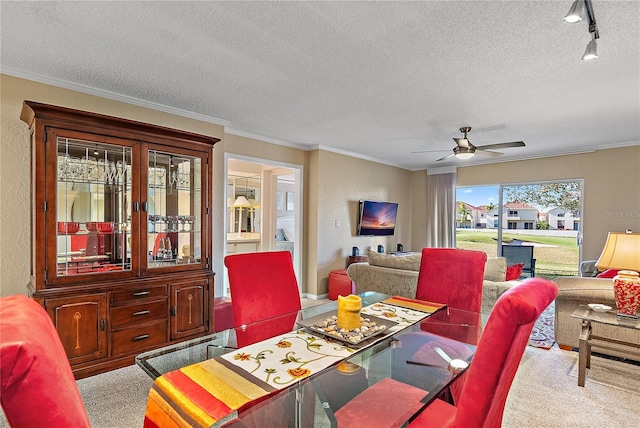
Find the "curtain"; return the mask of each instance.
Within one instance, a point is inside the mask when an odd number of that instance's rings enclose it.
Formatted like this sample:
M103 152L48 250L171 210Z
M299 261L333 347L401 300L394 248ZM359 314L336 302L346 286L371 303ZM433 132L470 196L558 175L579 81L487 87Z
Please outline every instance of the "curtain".
M455 224L456 172L447 173L428 175L427 188L427 247L455 248L455 235L456 231Z

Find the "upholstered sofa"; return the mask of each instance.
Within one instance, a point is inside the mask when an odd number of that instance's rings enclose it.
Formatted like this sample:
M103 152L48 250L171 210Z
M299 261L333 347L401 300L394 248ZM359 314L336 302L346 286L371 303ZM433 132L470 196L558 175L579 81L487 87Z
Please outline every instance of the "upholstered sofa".
M355 293L361 293L367 291L375 291L391 295L397 295L415 299L418 275L421 259L421 253L409 253L401 255L382 254L368 251L368 262L350 264L347 270L348 275L355 284ZM505 281L507 267L505 257L488 258L485 267L482 302L482 313L488 314L500 295L510 288L519 283L517 280Z
M598 303L610 306L615 310L616 306L613 289L613 280L608 278L582 277L558 277L553 280L558 285L559 291L555 304L555 339L559 346L564 349L577 348L581 329L581 321L575 318L571 318L571 314L581 305L586 305L590 303ZM626 342L640 345L640 330L605 325L598 323L592 323L592 334ZM600 346L594 344L591 348L593 352L620 357L629 358L640 361L640 348L632 348L608 344Z

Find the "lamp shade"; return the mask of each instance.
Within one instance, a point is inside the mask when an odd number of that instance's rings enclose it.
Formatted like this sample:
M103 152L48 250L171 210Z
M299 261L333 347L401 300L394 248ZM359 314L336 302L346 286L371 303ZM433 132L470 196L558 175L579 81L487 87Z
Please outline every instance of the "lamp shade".
M235 202L234 201L233 207L237 208L240 207L246 207L251 206L251 205L247 199L243 196L238 196L238 197Z
M640 271L640 233L632 233L610 232L601 255L596 263L597 269L602 270L611 269Z

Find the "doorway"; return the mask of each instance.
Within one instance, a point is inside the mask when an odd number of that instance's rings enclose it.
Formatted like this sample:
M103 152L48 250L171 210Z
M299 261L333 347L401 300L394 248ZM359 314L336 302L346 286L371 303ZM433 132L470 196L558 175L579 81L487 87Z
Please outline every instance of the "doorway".
M268 160L227 153L225 157L225 200L227 204L225 223L225 255L238 253L285 250L291 252L294 269L300 290L302 286L302 205L303 199L302 166L276 162ZM225 267L223 295L229 297L228 276Z

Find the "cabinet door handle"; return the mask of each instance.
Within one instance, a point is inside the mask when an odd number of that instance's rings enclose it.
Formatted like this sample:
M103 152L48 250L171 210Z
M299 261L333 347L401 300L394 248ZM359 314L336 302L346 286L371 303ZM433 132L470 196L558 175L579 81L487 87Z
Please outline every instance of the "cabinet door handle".
M140 311L132 313L132 316L137 316L146 315L150 313L150 311L148 310L143 310L141 311Z
M139 203L140 202L136 201L134 202L133 203L133 211L135 212L139 211Z
M142 334L144 335L137 336L132 338L132 341L138 341L147 339L151 336L148 334Z
M142 203L142 211L147 212L148 210L148 201L146 201Z
M177 311L175 306L171 308L171 314L172 316L176 316Z
M102 319L101 322L101 330L104 331L106 330L106 319Z
M150 291L139 291L141 292L137 292L133 293L133 296L136 297L141 297L148 296L150 293Z

